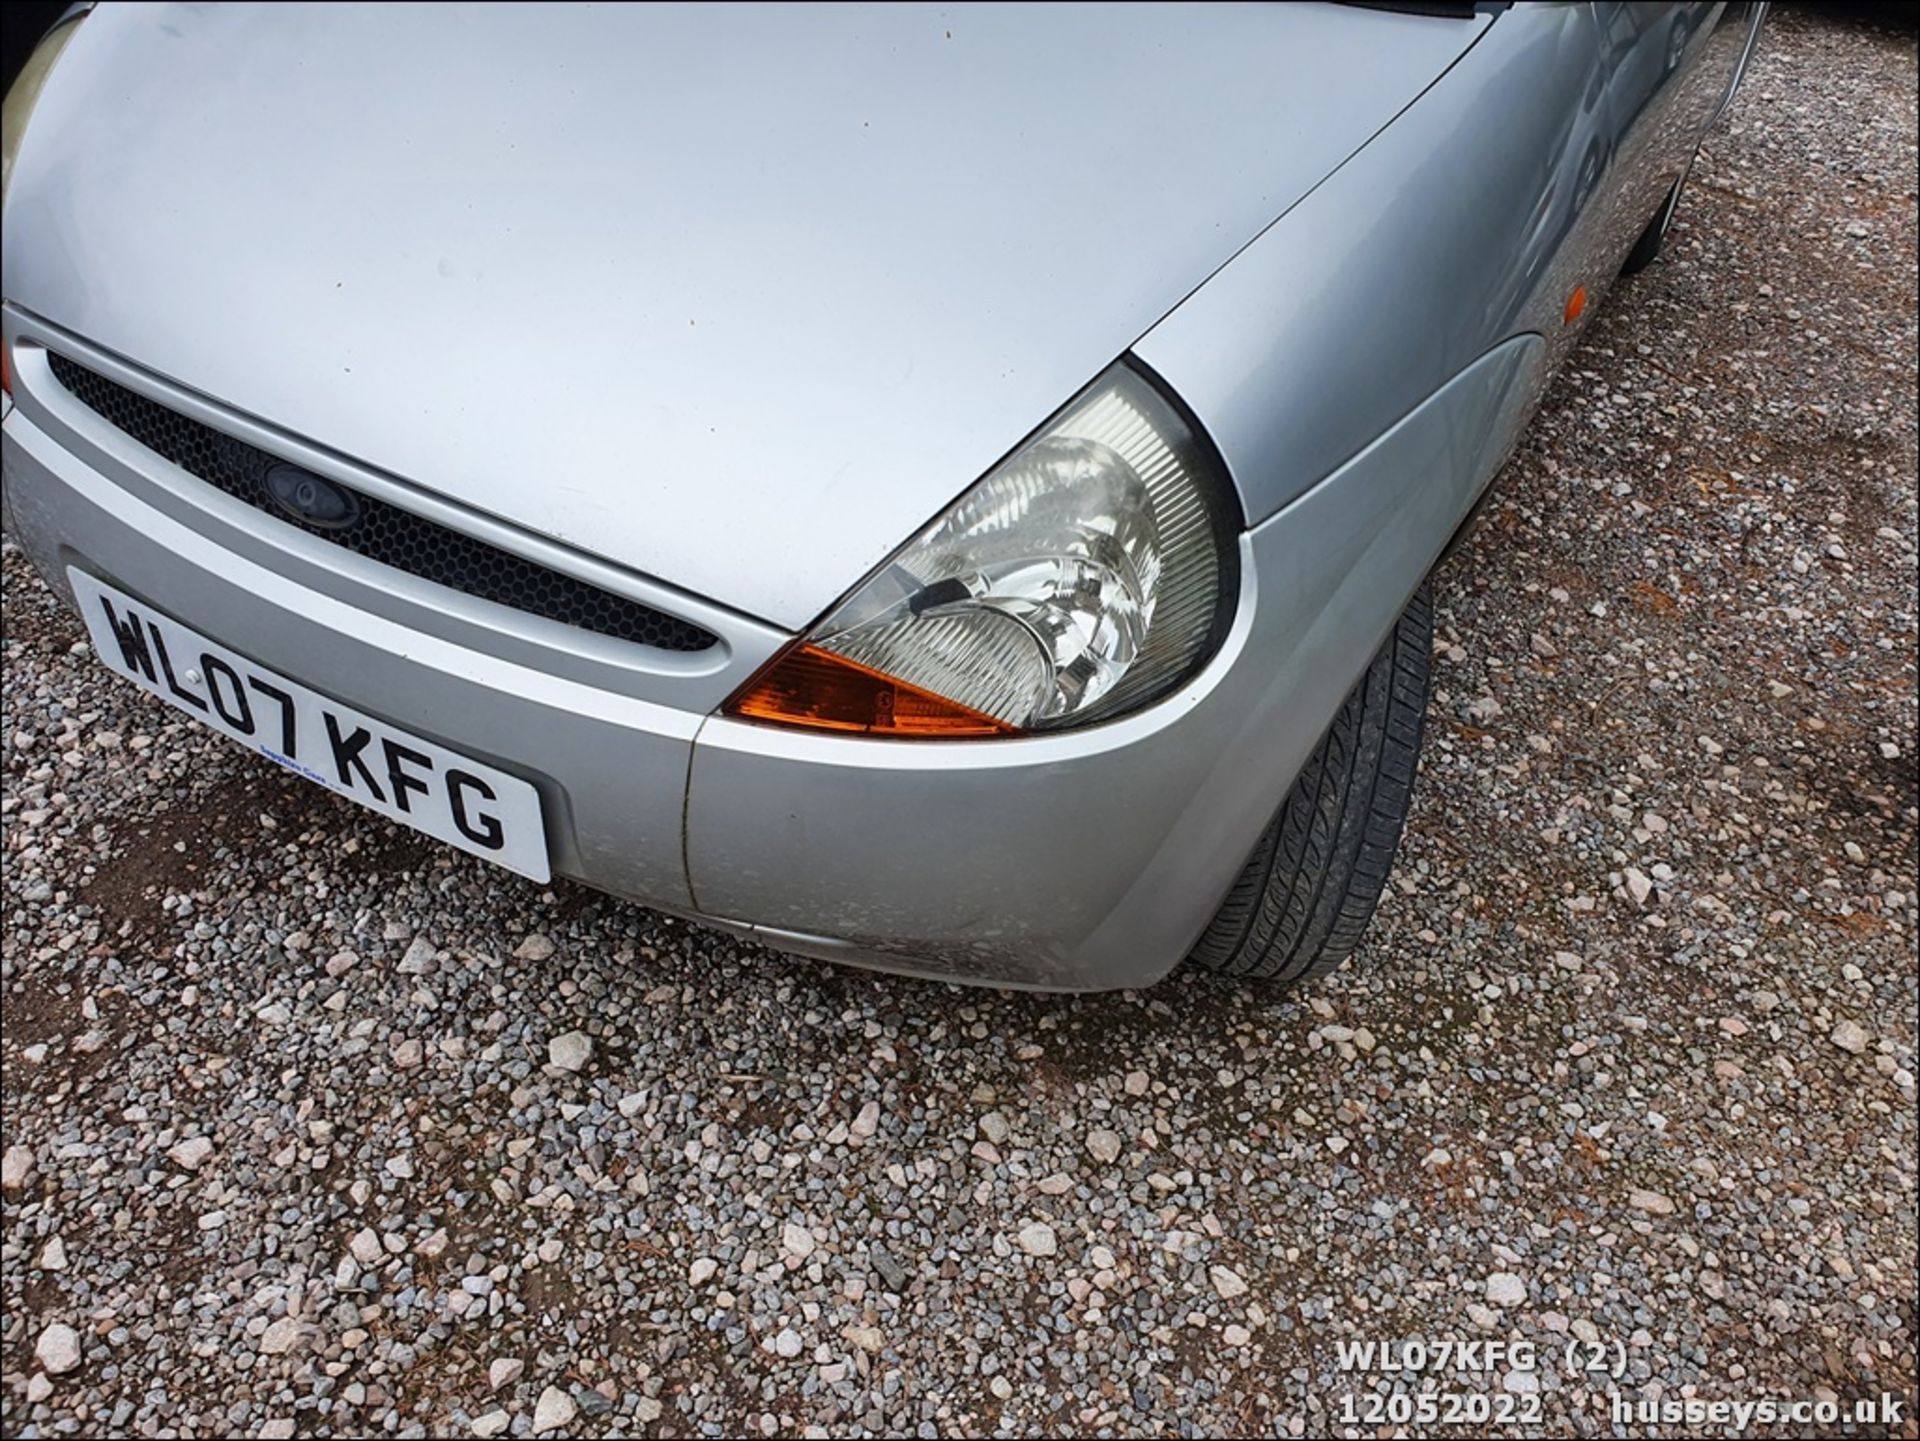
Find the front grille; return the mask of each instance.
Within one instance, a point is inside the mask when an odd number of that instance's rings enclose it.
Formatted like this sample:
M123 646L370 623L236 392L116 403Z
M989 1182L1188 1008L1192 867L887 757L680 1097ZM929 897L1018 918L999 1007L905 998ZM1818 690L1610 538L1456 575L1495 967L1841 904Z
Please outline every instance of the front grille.
M367 558L462 593L610 637L669 651L694 652L714 646L718 637L699 626L566 575L415 514L375 496L341 485L359 504L358 520L347 530L307 525L274 502L264 487L264 474L281 459L136 393L63 356L48 353L53 374L77 399L135 440L201 480L288 525Z

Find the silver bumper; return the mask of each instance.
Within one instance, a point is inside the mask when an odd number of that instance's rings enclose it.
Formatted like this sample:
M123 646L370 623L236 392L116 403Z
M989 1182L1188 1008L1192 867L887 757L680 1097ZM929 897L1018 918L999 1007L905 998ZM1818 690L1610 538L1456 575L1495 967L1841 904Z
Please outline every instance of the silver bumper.
M9 524L45 580L71 604L66 568L87 570L257 661L282 668L318 690L530 780L540 793L553 868L684 912L690 908L679 844L679 821L690 745L699 717L544 671L406 623L242 556L171 513L139 497L55 442L28 418L22 405L4 421L4 464Z
M1137 715L1075 734L994 742L906 743L795 733L712 717L713 708L786 639L778 630L678 597L726 639L717 656L639 660L626 648L456 596L339 553L201 485L84 411L73 415L31 345L13 347L18 400L4 422L4 473L11 528L56 589L70 564L92 571L238 651L355 707L528 778L542 793L553 870L634 900L758 935L779 949L947 978L1067 990L1141 986L1163 976L1193 944L1320 732L1503 452L1530 382L1530 341L1496 351L1318 488L1242 539L1242 596L1224 648L1187 688ZM210 408L98 356L86 360L212 419ZM354 485L393 484L327 455L302 451Z

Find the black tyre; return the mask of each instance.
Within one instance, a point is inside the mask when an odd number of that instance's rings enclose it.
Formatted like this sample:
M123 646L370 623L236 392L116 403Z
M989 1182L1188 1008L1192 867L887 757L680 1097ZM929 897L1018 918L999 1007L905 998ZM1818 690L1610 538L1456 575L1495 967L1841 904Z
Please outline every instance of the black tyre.
M1621 265L1621 275L1630 276L1645 270L1659 256L1678 201L1678 194L1682 183L1677 180Z
M1326 974L1353 952L1384 888L1410 805L1429 687L1432 633L1430 585L1424 583L1303 768L1213 921L1192 952L1192 960L1213 970L1283 985Z

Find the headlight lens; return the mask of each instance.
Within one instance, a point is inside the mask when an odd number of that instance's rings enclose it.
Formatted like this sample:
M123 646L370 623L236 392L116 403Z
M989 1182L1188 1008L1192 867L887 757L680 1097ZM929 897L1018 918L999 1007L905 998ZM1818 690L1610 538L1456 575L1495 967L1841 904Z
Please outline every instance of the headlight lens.
M799 726L902 736L995 735L1061 729L1113 716L1164 693L1192 673L1211 651L1223 626L1235 583L1227 484L1210 447L1140 371L1123 361L1108 371L729 702L729 714Z
M0 108L0 197L4 197L19 146L32 110L56 61L84 17L84 11L58 24L43 37L10 87Z

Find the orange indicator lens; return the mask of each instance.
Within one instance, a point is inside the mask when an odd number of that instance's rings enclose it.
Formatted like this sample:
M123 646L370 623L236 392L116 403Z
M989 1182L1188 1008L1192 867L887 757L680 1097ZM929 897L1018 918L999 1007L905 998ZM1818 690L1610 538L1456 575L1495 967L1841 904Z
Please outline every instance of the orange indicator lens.
M874 735L931 739L1016 734L1015 727L817 647L805 644L788 649L725 704L724 714L797 727Z

